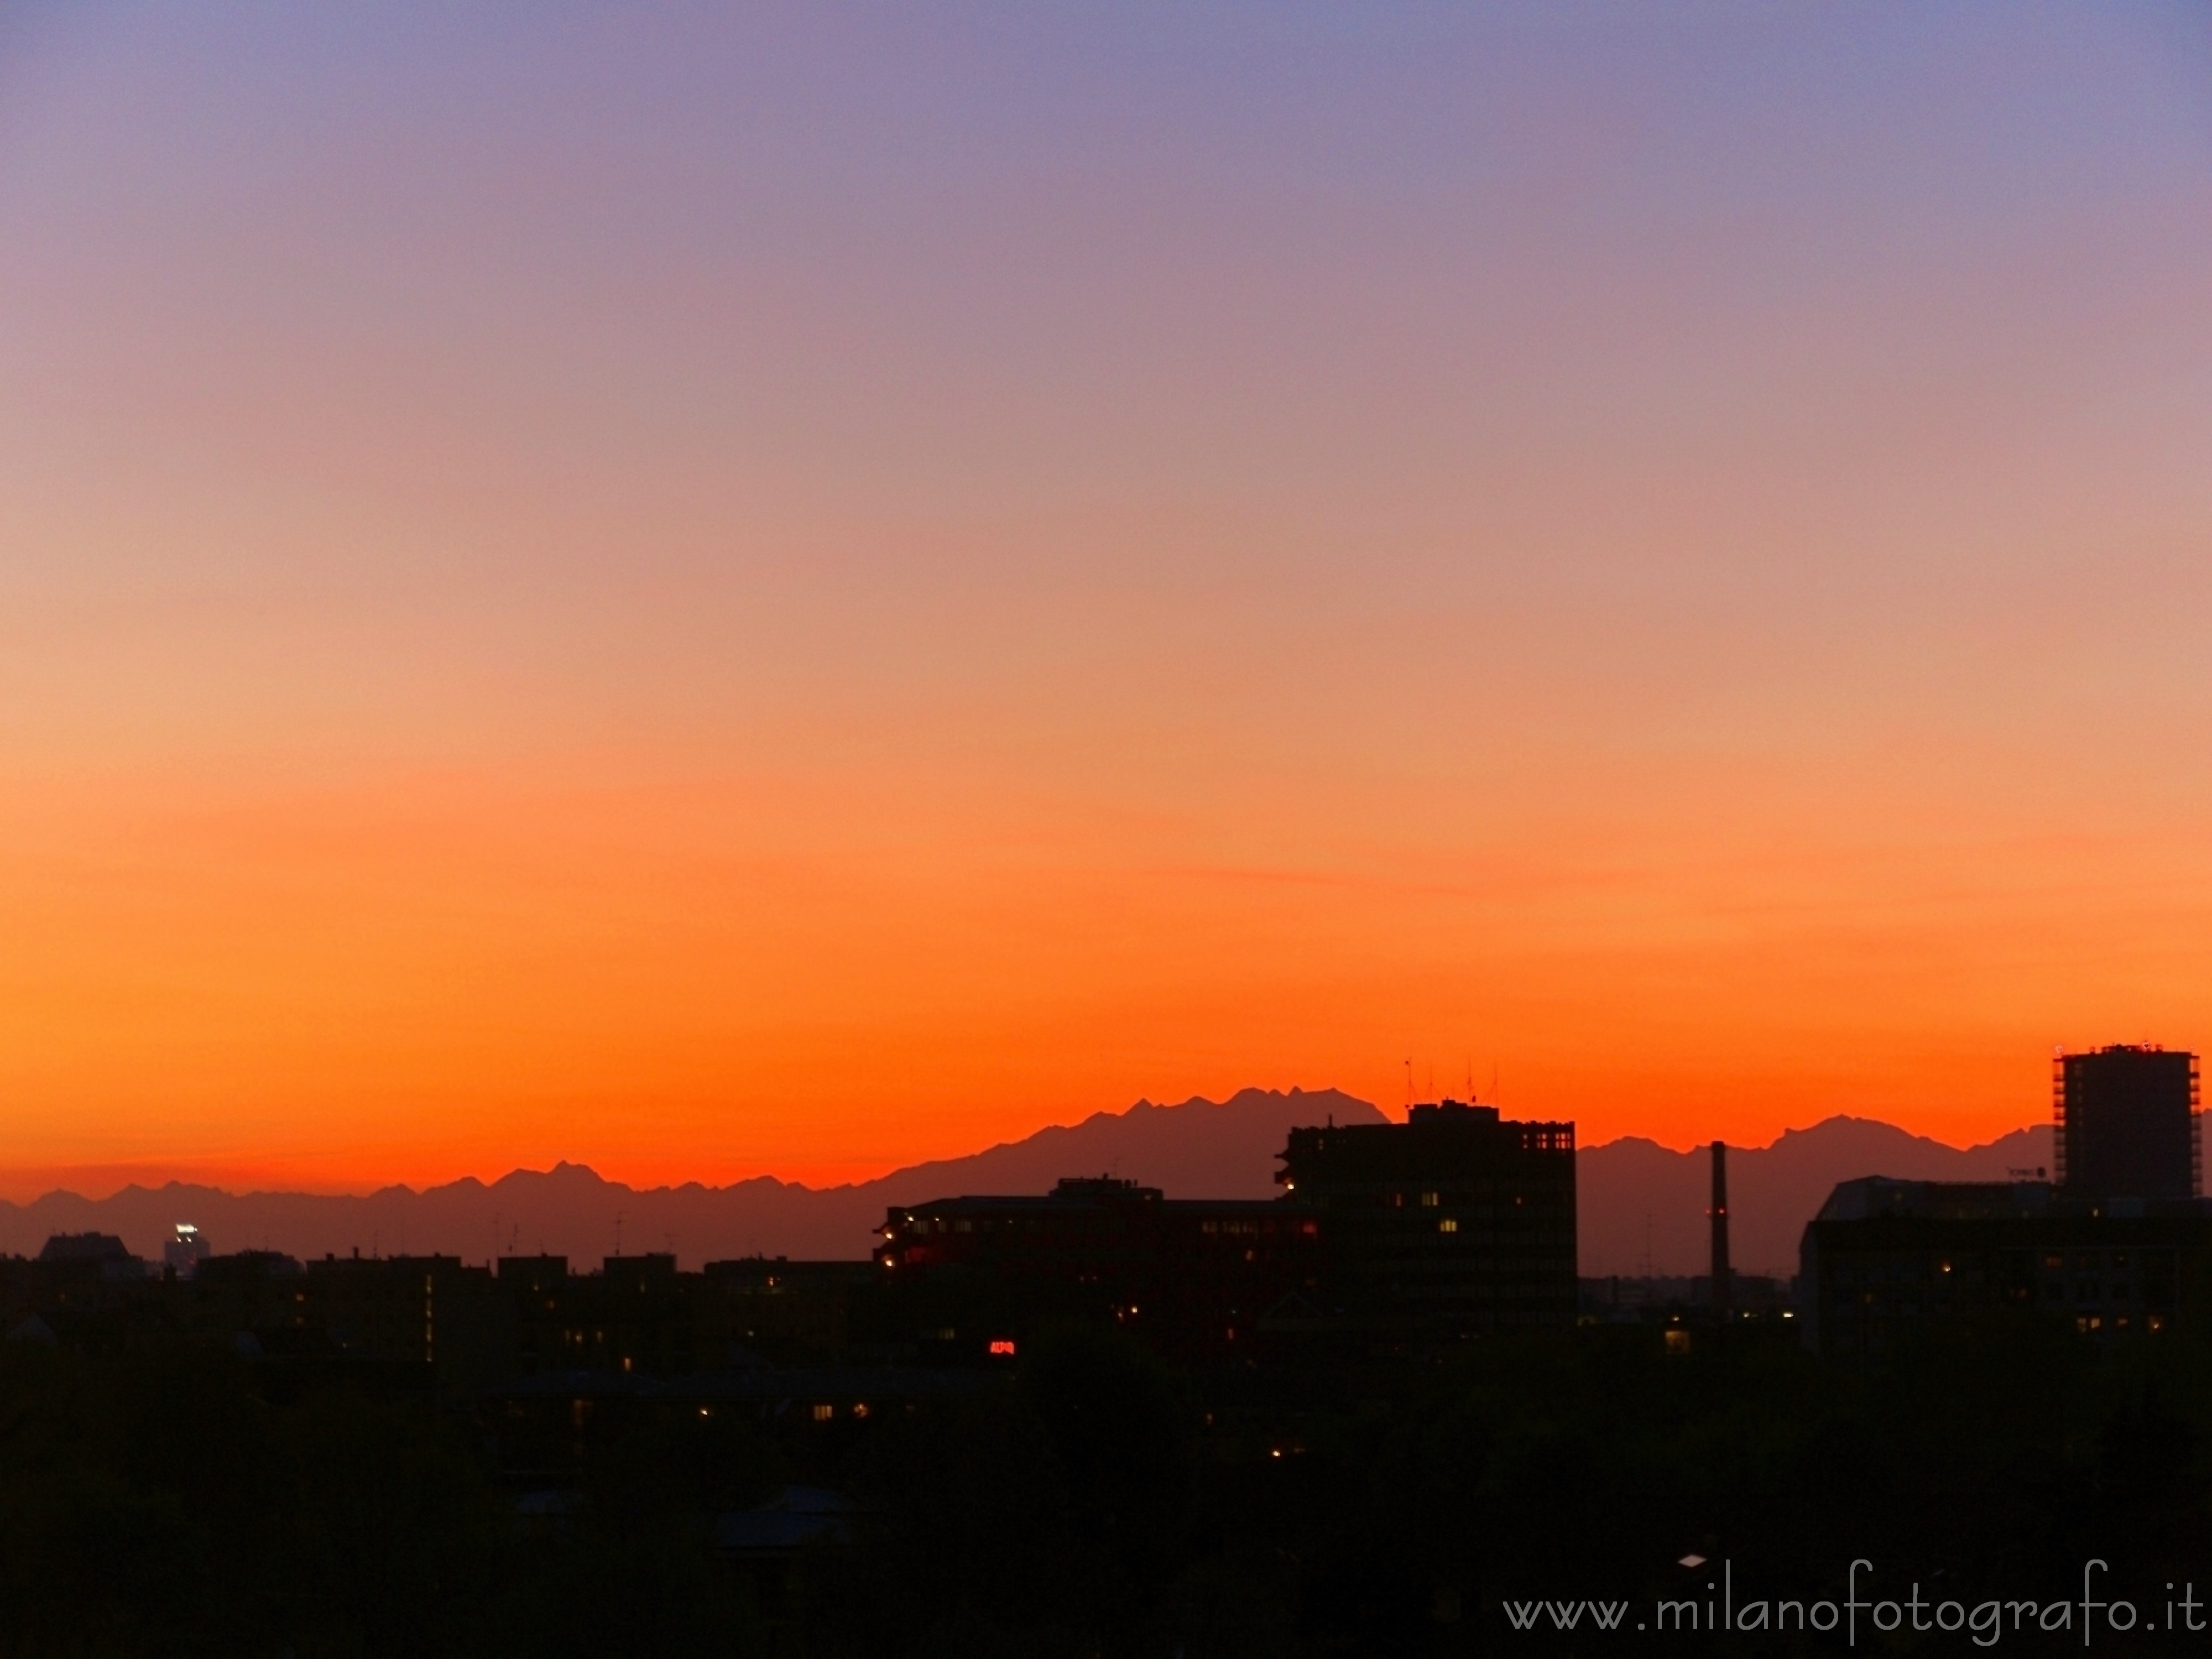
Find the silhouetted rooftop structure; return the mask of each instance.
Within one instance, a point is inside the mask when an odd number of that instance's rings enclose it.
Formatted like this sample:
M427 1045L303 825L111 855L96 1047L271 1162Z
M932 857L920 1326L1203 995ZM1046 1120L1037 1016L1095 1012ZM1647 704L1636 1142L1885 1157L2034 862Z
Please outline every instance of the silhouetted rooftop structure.
M37 1259L43 1262L122 1262L131 1259L131 1255L120 1237L103 1233L90 1232L77 1234L58 1234L48 1237Z

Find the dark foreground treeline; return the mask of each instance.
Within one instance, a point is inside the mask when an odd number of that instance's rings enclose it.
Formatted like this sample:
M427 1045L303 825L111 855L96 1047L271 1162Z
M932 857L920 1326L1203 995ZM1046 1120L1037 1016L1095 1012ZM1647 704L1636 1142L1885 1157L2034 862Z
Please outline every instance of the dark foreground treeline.
M2212 1577L2202 1450L2210 1389L2201 1355L2180 1346L2133 1358L2027 1332L1905 1357L1878 1374L1834 1372L1759 1333L1668 1355L1654 1331L1601 1329L1332 1374L1182 1374L1100 1334L1067 1331L977 1394L875 1421L832 1446L744 1420L643 1419L592 1444L566 1514L520 1514L492 1431L465 1414L331 1387L272 1404L245 1361L191 1352L97 1360L29 1343L0 1343L0 1653L21 1656L696 1656L1398 1655L1615 1650L1646 1644L1626 1627L1658 1598L1697 1596L1725 1559L1737 1596L1838 1597L1851 1559L1874 1559L1876 1593L1974 1599L2076 1596L2086 1556L2112 1562L2111 1591L2163 1607L2163 1585ZM718 1553L706 1517L757 1504L793 1480L834 1487L858 1504L844 1539L773 1562ZM1512 1631L1500 1604L1534 1597L1632 1600L1620 1634ZM1668 1636L1674 1651L1825 1651L1834 1639ZM1966 1637L1928 1635L1897 1650L1967 1650ZM2081 1643L2007 1634L2006 1648ZM1674 1564L1693 1552L1716 1565L1692 1573ZM2129 1650L2100 1629L2098 1650Z

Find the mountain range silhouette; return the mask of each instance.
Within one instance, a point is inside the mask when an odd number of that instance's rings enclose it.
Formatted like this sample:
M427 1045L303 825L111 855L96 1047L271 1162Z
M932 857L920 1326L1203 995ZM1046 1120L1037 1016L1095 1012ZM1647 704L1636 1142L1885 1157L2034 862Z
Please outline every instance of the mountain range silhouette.
M97 1231L119 1235L134 1251L155 1259L177 1221L197 1224L218 1253L266 1247L297 1255L446 1253L479 1261L501 1253L550 1251L587 1267L611 1255L672 1251L687 1265L754 1254L824 1259L866 1257L887 1207L958 1194L1042 1194L1064 1176L1111 1174L1160 1188L1170 1197L1273 1197L1277 1154L1294 1126L1388 1121L1375 1105L1335 1091L1246 1091L1224 1102L1139 1103L962 1158L920 1164L866 1182L817 1189L763 1176L715 1188L698 1183L637 1189L565 1161L545 1171L515 1170L488 1184L472 1177L421 1190L395 1186L362 1195L228 1192L189 1183L128 1187L97 1200L57 1190L25 1205L0 1202L0 1253L34 1254L52 1233ZM1791 1273L1802 1228L1837 1182L1875 1174L1912 1179L1994 1180L2051 1164L2050 1127L2022 1128L1985 1145L1960 1150L1877 1121L1839 1115L1781 1135L1770 1147L1729 1149L1733 1258L1740 1271ZM1587 1276L1697 1273L1706 1269L1707 1157L1631 1136L1578 1152L1581 1272Z

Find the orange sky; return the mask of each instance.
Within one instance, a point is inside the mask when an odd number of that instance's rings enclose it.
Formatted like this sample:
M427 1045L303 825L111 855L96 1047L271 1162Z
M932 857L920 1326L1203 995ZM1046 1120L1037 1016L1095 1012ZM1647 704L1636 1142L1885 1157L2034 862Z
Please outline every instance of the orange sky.
M629 1181L859 1177L1149 1098L1330 1085L1389 1105L1498 1075L1506 1109L1686 1146L1862 1112L1962 1144L2045 1117L2053 1045L2212 1040L2212 49L2186 8L1960 9L1939 19L1565 10L1546 22L1445 10L1383 21L1279 9L1221 38L1172 13L1107 20L654 14L616 36L586 12L440 25L405 6L322 13L27 11L0 26L0 1194L166 1176L348 1188L578 1160Z

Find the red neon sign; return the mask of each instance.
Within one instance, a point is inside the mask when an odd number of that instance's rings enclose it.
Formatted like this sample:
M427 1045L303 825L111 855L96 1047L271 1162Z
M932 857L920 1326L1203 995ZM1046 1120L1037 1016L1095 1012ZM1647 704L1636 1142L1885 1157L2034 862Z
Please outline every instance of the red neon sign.
M990 1355L1012 1357L1016 1352L1016 1343L1012 1339L992 1339L988 1345L988 1351Z

